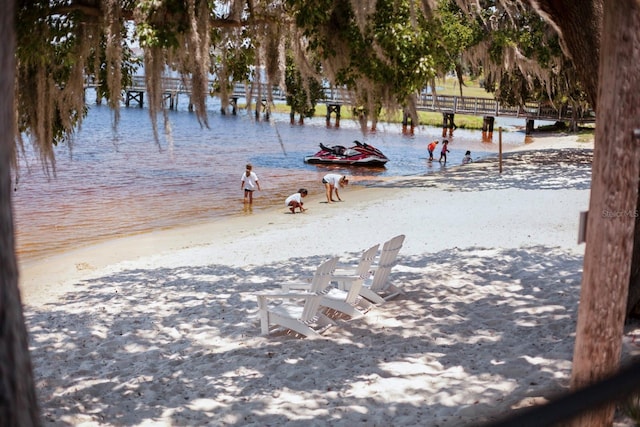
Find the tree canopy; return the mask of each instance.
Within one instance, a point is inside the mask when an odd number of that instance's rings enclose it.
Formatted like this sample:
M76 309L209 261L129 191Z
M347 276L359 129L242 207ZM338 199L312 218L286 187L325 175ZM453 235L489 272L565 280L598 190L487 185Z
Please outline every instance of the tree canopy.
M178 72L192 85L192 101L201 124L208 126L204 100L215 89L224 100L231 83L240 79L253 82L261 94L271 85L286 86L286 68L298 73L303 87L307 78L327 78L331 84L345 86L356 94L353 104L364 108L370 120L377 121L381 107L411 109L415 92L436 76L454 72L459 76L466 71L484 76L487 87L509 102L546 98L553 102L588 103L597 110L598 118L592 185L587 247L574 362L574 388L611 373L617 366L632 252L640 253L640 238L632 239L636 218L621 217L608 221L596 214L604 209L628 213L638 206L639 155L633 129L640 129L635 112L640 104L640 79L637 72L640 19L640 5L637 0L527 0L371 0L359 1L321 0L314 2L299 0L5 0L0 22L0 84L8 95L0 103L0 126L4 132L0 145L0 314L0 370L9 380L0 384L0 394L8 398L0 406L0 420L27 426L37 413L18 289L10 194L9 157L18 154L25 134L40 154L44 164L54 164L52 145L71 141L74 130L85 115L84 84L87 78L99 83L99 91L115 112L116 124L122 91L139 63L130 46L142 48L152 124L163 110L161 76L168 69ZM609 425L613 411L609 408L580 425ZM215 73L219 84L209 89L208 74Z
M170 70L179 73L192 88L191 101L202 125L208 125L205 108L207 96L216 92L225 107L234 83L251 83L252 96L269 98L272 85L286 91L301 90L326 83L354 94L351 104L365 111L364 119L376 122L383 107L408 111L416 124L415 99L421 89L434 82L435 77L455 73L462 83L463 72L483 76L487 90L494 91L501 102L515 105L530 100L548 99L551 103L584 103L585 97L567 59L563 56L555 29L521 2L483 1L474 10L446 0L426 4L416 0L385 0L358 2L285 0L281 1L128 0L88 1L51 0L47 2L20 0L16 11L18 68L16 89L17 139L21 147L23 134L33 141L44 163L53 163L52 144L72 140L73 131L86 113L83 88L86 80L98 83L98 92L114 110L116 125L122 92L139 66L143 65L149 94L148 105L156 133L156 116L164 111L161 76ZM311 97L288 92L294 111L308 115L319 93L317 89ZM293 85L287 71L298 74L304 85ZM135 56L132 46L140 46L142 58ZM213 87L207 86L211 75L217 80Z

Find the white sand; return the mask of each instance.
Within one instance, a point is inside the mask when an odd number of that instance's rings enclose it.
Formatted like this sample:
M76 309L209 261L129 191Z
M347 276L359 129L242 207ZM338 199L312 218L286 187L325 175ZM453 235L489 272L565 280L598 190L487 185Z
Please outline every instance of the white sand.
M506 157L502 175L495 160L449 169L444 173L379 183L366 188L347 188L341 192L344 203L322 204L322 188L306 199L307 213L290 215L284 206L269 212L111 241L22 267L22 286L38 391L48 425L116 426L161 425L237 425L274 426L278 425L449 426L475 425L516 408L537 404L568 388L584 247L577 242L579 212L588 209L591 144L577 143L574 137L537 137L526 152ZM355 260L365 248L401 233L407 236L391 279L407 293L371 310L362 320L341 321L316 341L286 335L260 336L255 291L277 288L283 281L309 271L331 255L339 255L342 261ZM625 338L625 355L637 351L638 329L629 329Z

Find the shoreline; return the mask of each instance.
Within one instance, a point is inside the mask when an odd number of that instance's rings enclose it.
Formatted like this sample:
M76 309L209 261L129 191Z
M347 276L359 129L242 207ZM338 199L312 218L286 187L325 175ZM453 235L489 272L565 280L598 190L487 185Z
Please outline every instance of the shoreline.
M20 263L20 286L23 302L27 304L41 304L61 296L70 290L68 283L82 280L110 267L131 264L144 258L163 255L175 251L203 247L213 242L230 242L255 227L269 225L278 229L286 229L290 224L291 215L283 202L281 207L273 206L254 214L237 213L233 215L217 217L205 222L162 229L126 236L102 240L93 244L50 255L43 258ZM377 198L377 193L386 193L387 189L359 187L354 186L346 190L351 201L356 203ZM295 218L305 215L313 215L313 212L324 212L325 207L329 208L322 195L308 196L305 200L305 205L312 213L295 214Z
M242 235L253 228L266 225L280 229L286 229L290 224L286 207L277 205L263 209L256 213L241 213L213 218L209 221L161 229L125 236L106 239L59 253L46 255L41 258L19 262L20 274L20 287L23 301L28 304L45 302L49 296L60 296L69 290L64 284L71 281L76 281L111 266L129 262L151 256L178 250L204 246L220 239L233 239L229 236ZM341 192L350 205L374 202L385 198L398 196L398 192L412 192L410 187L390 190L383 185L374 184L370 186L350 185ZM581 143L576 141L576 136L571 134L559 137L555 134L545 134L537 137L533 143L513 148L503 154L534 150L577 148L591 149L594 142ZM446 174L460 169L461 165L454 165L443 171L414 176L383 178L377 183L386 183L395 181L409 183L413 181L439 181ZM307 207L313 206L310 212L303 214L309 216L318 214L325 215L331 213L324 208L341 206L339 202L331 206L324 203L324 193L318 192L307 197L304 202ZM485 162L497 161L497 155L484 158ZM283 213L280 217L276 212Z

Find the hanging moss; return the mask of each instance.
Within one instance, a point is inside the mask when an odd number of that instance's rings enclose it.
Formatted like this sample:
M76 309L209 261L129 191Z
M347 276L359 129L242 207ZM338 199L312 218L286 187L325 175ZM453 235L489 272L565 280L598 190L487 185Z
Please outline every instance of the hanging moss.
M249 109L253 96L271 101L271 89L275 86L285 90L286 51L290 50L304 86L309 79L325 79L343 93L354 108L359 109L363 129L376 126L381 111L406 110L417 124L416 93L439 73L463 69L463 63L482 70L489 84L517 72L531 88L545 87L547 92L558 91L559 86L576 86L570 77L559 77L558 70L566 66L559 55L526 51L527 43L513 43L499 36L518 24L527 11L520 1L499 1L491 14L477 2L456 1L491 37L478 39L472 49L466 49L467 40L451 40L446 30L450 22L439 22L436 7L451 7L450 2L430 0L303 1L232 0L223 2L200 0L88 0L79 5L60 0L39 3L25 2L18 7L17 129L31 138L44 164L54 165L52 145L61 142L71 143L74 130L80 125L85 113L83 85L86 79L96 80L114 113L114 125L118 122L122 91L130 76L125 24L130 19L135 25L135 37L143 52L147 90L147 102L155 136L159 140L156 118L162 115L165 134L171 131L163 96L162 78L168 72L178 73L191 91L191 101L201 125L208 126L206 107L207 96L213 92L218 93L225 108L234 82L247 82ZM544 44L556 36L549 30L541 42L530 40L527 45ZM209 87L209 76L213 71L219 80L214 87ZM17 138L20 147L22 133Z

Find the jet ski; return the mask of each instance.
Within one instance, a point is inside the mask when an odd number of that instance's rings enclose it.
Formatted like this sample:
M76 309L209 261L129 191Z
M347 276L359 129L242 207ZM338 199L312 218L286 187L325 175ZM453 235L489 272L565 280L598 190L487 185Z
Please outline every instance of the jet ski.
M305 163L314 164L332 164L352 166L360 166L379 167L384 166L388 159L381 151L371 145L354 140L354 146L348 147L340 145L336 145L329 147L321 143L319 145L321 150L314 154L304 158Z

